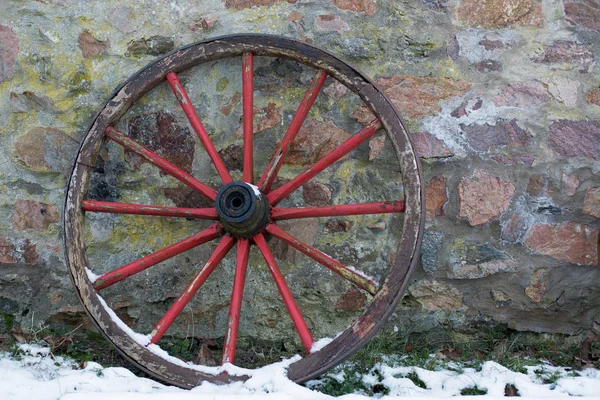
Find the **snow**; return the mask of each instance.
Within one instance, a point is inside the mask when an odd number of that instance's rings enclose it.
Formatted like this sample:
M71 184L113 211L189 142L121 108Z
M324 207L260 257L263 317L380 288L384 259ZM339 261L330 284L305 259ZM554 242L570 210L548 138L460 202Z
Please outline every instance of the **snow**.
M354 272L364 278L370 281L375 282L375 281L374 277L371 276L366 274L362 271L357 269L353 266L352 265L348 265L346 268Z
M92 272L89 268L85 267L85 271L87 275L88 278L92 284L96 282L96 281L100 276Z
M230 400L266 399L271 400L329 400L335 398L317 391L319 380L311 381L306 387L295 384L286 378L286 369L289 364L298 360L300 356L255 370L249 380L221 386L205 382L189 391L161 384L150 379L138 377L128 370L120 367L104 368L95 362L87 362L83 367L69 359L52 355L49 348L30 344L26 345L20 344L13 353L0 353L0 399L5 400L29 399L34 400L199 400L209 399ZM460 397L470 399L487 400L504 398L506 384L514 385L523 399L565 399L575 395L580 399L600 399L600 371L592 368L575 372L563 367L556 367L543 364L527 368L527 374L511 371L496 362L489 361L482 364L480 368L462 368L460 364L448 365L451 369L426 370L418 367L394 366L390 359L375 365L370 372L361 377L365 385L382 384L389 389L389 394L379 398L384 400L405 399L416 397L422 400L446 398L459 395L462 389L476 386L488 390L486 395ZM372 398L358 392L337 398L341 400L364 400ZM426 384L427 390L417 386L407 375L412 373L417 375ZM345 371L329 373L328 378L342 382L345 377ZM544 383L544 377L553 376L552 383Z
M261 197L261 193L260 189L256 186L252 184L248 183L245 184L251 187L256 197L259 198Z

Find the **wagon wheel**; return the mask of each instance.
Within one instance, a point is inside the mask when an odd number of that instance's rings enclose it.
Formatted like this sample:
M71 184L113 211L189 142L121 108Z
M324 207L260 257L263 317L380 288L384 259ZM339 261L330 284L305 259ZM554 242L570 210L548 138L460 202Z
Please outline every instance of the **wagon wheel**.
M298 41L280 37L261 35L235 35L208 40L179 49L144 68L127 81L112 97L100 111L82 142L70 175L64 210L64 238L67 261L72 279L86 311L99 329L128 359L143 370L165 382L186 388L194 387L201 381L225 382L247 378L212 368L184 363L160 350L156 344L227 253L235 248L235 275L223 348L222 363L234 363L242 297L250 247L256 246L264 258L305 349L300 359L289 366L288 377L298 383L315 377L352 355L375 334L395 308L417 259L423 227L423 198L420 167L398 113L382 92L363 74L329 53ZM280 202L316 175L374 136L382 127L391 144L402 175L404 199L318 207L281 207ZM362 315L322 349L311 352L314 340L270 249L271 236L283 241L372 296ZM402 232L395 258L384 279L379 283L292 236L281 227L280 221L292 219L404 212L402 222L393 228ZM111 213L192 218L217 221L207 228L182 241L96 277L91 274L85 242L85 219L91 213ZM115 128L120 119L141 97L166 80L213 164L221 180L217 188L213 188L135 141ZM231 57L242 57L243 171L242 180L234 180L207 133L178 75L200 64ZM138 334L118 319L102 297L102 290L176 255L217 238L218 244L206 262L148 335ZM214 206L206 208L187 208L106 202L88 199L91 177L102 150L107 142L113 142L134 153L207 198ZM253 59L261 56L290 60L315 69L316 73L297 111L264 172L254 171L253 152ZM359 96L374 115L373 120L291 180L278 187L274 185L285 157L328 75Z

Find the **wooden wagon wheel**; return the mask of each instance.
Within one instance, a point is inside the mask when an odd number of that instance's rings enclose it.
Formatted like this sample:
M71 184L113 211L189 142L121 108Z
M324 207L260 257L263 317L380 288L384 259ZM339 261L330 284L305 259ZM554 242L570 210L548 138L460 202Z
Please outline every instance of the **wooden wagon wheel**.
M367 77L335 56L312 46L287 38L263 35L235 35L212 39L182 48L147 66L128 80L101 109L81 144L70 175L64 209L64 241L70 274L85 309L97 327L128 359L145 371L165 382L186 388L194 387L201 381L225 382L248 378L225 372L221 369L187 364L161 351L156 344L200 287L229 251L236 247L236 269L223 348L223 363L234 363L242 297L250 247L256 245L264 257L306 351L299 360L289 366L288 377L299 383L317 376L352 355L375 334L395 308L416 262L422 234L424 202L420 166L398 112L382 92ZM311 352L314 340L269 248L268 237L276 237L336 273L373 297L362 315L321 350ZM312 178L369 139L383 127L391 144L402 175L404 199L320 207L277 207L281 201ZM290 235L277 224L288 219L402 212L404 216L399 226L389 227L402 232L395 258L384 280L378 284L371 279ZM213 225L182 241L97 277L91 275L84 237L86 214L98 212L207 219L216 221ZM214 188L202 182L116 129L115 125L134 103L166 79L221 179L220 187ZM243 153L243 180L234 181L202 124L177 74L201 64L230 57L242 57ZM220 239L212 254L148 336L136 333L116 317L102 298L103 289L167 259L214 239ZM87 197L92 174L102 148L109 140L134 153L209 199L215 206L207 208L185 208L131 204L91 200ZM316 74L275 153L262 175L253 171L253 60L255 56L275 57L294 61L315 69ZM287 153L328 75L357 95L376 118L301 173L278 188L272 187Z

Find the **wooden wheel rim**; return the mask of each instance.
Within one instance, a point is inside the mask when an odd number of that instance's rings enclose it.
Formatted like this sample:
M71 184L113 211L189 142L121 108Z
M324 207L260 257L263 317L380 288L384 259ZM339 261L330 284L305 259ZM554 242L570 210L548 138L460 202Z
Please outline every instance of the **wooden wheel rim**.
M381 122L397 155L403 178L405 198L405 213L402 235L396 258L378 292L363 314L322 350L307 355L288 367L288 377L299 383L318 376L350 356L366 343L382 326L401 298L409 277L417 262L424 222L424 200L421 168L399 114L390 101L370 79L332 54L301 42L278 36L245 34L220 37L186 46L148 65L125 82L99 112L80 146L67 183L63 220L63 235L66 258L71 277L86 311L94 323L111 343L132 362L151 375L170 384L186 388L196 387L201 381L224 382L247 379L243 376L210 375L164 359L138 343L112 320L87 276L85 267L89 267L83 239L84 213L81 208L89 186L91 173L105 136L105 130L122 116L136 100L164 81L168 72L178 73L205 62L231 57L238 57L247 51L255 55L287 58L326 72L359 96Z

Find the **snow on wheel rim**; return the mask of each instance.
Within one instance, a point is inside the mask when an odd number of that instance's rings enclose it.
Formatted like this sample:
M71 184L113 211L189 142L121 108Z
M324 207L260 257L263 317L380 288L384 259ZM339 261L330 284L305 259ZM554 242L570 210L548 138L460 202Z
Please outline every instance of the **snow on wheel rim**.
M393 311L401 296L409 276L417 261L424 223L424 200L420 165L398 112L379 88L366 76L331 54L296 40L276 36L260 35L235 35L211 39L181 48L149 65L125 82L102 108L81 144L68 181L64 207L63 226L65 251L71 277L86 311L100 331L112 342L123 355L143 370L163 381L185 388L194 387L204 380L215 382L225 382L248 379L243 369L228 367L227 372L221 367L211 369L191 367L183 362L177 362L135 340L136 334L130 335L96 292L101 283L90 271L84 244L84 206L92 170L106 134L115 140L123 139L110 129L136 100L167 79L175 90L177 83L173 78L178 73L205 62L231 57L241 57L249 53L259 56L286 58L314 68L336 79L360 97L383 126L397 156L403 178L405 199L402 205L404 216L401 239L395 260L379 290L362 315L320 351L310 352L310 340L304 345L309 351L305 356L289 365L288 375L293 381L302 382L317 376L352 355L374 335ZM274 206L285 194L280 188L267 195ZM224 183L232 182L227 171L219 168L218 160L213 159ZM265 230L273 234L282 234L275 224L269 224ZM262 182L267 191L274 177L268 174ZM197 186L208 196L215 196L208 187ZM155 209L150 212L173 213L173 210ZM219 232L207 232L201 240L211 237ZM224 241L223 248L233 246L230 241ZM177 95L181 103L185 103L185 97Z

